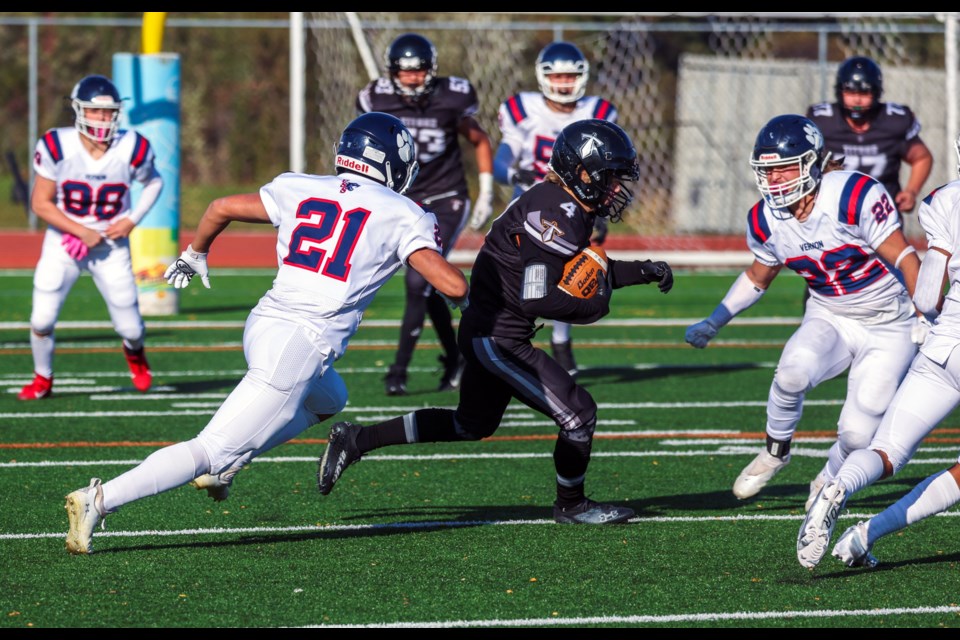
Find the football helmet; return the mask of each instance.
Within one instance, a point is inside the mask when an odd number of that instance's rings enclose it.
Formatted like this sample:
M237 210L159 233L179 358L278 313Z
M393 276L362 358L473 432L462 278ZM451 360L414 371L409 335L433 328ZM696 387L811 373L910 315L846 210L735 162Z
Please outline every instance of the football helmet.
M389 46L385 53L385 64L394 87L398 94L410 99L417 100L429 94L432 90L435 83L438 63L436 49L430 40L421 35L414 33L408 33L397 37ZM405 70L419 71L423 70L427 72L423 84L415 88L407 86L400 82L397 73Z
M96 142L109 142L115 135L118 129L118 123L121 105L121 99L115 86L107 77L100 75L89 75L80 80L73 88L70 97L72 107L75 113L75 127L83 135ZM113 109L112 115L109 120L100 120L88 118L84 109Z
M335 147L335 170L337 175L348 172L368 177L401 194L405 193L416 178L419 168L416 158L416 148L410 132L400 120L392 115L379 112L369 112L358 117L348 124Z
M750 161L754 172L757 186L764 200L774 209L781 209L794 203L817 188L821 181L823 168L829 158L829 154L825 152L823 135L814 122L801 115L789 114L774 117L759 131ZM799 176L795 179L771 185L768 180L770 168L799 165Z
M846 59L838 68L835 89L836 98L844 116L857 121L873 117L879 109L880 98L883 91L883 81L881 69L871 58L863 56L857 56ZM845 107L842 95L843 90L861 92L870 92L873 97L872 105L867 109L859 110L852 110Z
M569 42L553 42L540 51L536 61L536 76L540 90L547 99L558 103L567 104L576 102L584 95L589 77L589 64L586 58L579 48ZM576 74L576 79L571 83L557 83L550 76L554 74Z
M575 195L583 203L593 207L595 214L615 222L620 220L624 211L633 200L633 195L625 183L639 180L639 161L634 145L625 131L615 124L601 119L588 119L572 123L563 128L556 139L548 166ZM584 181L582 171L586 171L588 177Z

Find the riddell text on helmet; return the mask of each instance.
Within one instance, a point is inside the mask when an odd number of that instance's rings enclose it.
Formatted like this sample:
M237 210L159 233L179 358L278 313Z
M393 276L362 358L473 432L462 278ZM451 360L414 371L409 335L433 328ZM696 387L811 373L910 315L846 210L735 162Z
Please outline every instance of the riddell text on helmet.
M337 155L335 161L337 166L360 172L367 175L370 171L370 166L365 163L360 162L354 159L340 155Z

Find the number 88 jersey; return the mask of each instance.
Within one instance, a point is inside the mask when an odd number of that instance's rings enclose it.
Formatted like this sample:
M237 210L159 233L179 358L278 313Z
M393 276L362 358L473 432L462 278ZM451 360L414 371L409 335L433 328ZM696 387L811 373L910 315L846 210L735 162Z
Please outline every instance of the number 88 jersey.
M891 197L882 184L861 172L833 171L823 175L813 210L808 218L801 223L785 210L774 210L762 200L751 209L747 218L747 243L757 261L769 267L786 266L805 278L811 294L840 315L863 315L856 307L887 308L885 303L905 293L904 287L875 251L892 233L901 228L899 215Z
M34 169L37 175L55 182L57 187L57 206L75 221L97 231L104 231L116 217L127 212L131 205L130 188L134 180L145 182L154 174L155 155L149 141L139 133L125 130L120 131L100 158L95 158L84 148L77 130L71 127L48 130L38 141L34 155Z

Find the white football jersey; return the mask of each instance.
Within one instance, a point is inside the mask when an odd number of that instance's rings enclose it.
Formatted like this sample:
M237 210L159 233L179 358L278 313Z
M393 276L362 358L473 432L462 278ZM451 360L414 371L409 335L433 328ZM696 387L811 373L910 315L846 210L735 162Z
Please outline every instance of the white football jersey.
M616 122L618 111L608 100L595 96L585 96L577 102L574 111L565 114L550 109L542 93L536 92L522 92L514 95L501 104L498 111L498 118L502 142L509 146L520 170L535 170L538 182L547 174L547 164L552 154L554 142L562 129L573 122L594 118Z
M79 132L73 126L48 130L37 142L34 157L34 169L37 175L55 182L57 188L56 205L73 220L89 228L103 232L116 217L127 212L131 205L130 188L134 180L146 183L154 173L155 156L149 141L138 133L128 130L120 130L105 153L98 159L94 159L82 145Z
M950 353L960 342L960 180L956 180L933 191L918 206L918 219L926 234L928 247L937 247L951 254L947 267L950 281L950 285L945 297L943 308L921 350L926 355L936 362L941 363L945 362Z
M363 313L380 287L419 249L427 248L440 252L439 232L434 214L424 210L411 200L372 180L351 174L320 176L287 172L260 189L260 197L273 224L278 230L277 249L278 271L271 290L261 300L256 310L261 314L296 320L317 332L338 359L357 329Z
M869 319L891 308L892 300L905 293L905 289L887 264L876 254L876 250L901 224L895 204L883 185L865 174L847 171L831 171L823 176L812 213L803 223L799 222L786 210L773 209L761 200L748 214L746 240L757 261L771 267L784 265L806 278L811 296L838 315Z

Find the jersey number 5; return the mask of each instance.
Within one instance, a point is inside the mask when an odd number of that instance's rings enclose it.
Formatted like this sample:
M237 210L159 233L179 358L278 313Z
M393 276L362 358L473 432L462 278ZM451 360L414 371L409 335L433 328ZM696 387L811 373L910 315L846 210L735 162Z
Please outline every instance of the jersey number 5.
M298 219L303 219L294 230L289 241L289 252L283 260L284 264L309 270L340 281L346 281L351 268L350 259L371 212L363 209L356 209L343 213L338 203L333 201L309 199L301 203L296 214ZM323 247L333 235L342 217L345 221L338 234L330 257L325 261L328 251Z

